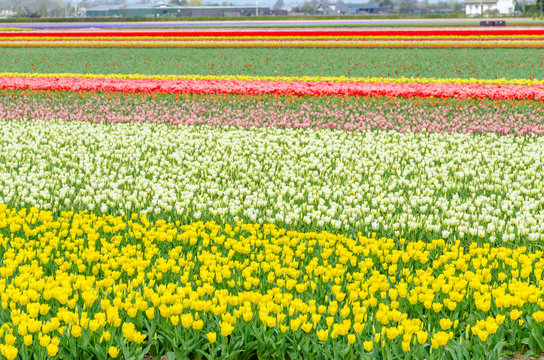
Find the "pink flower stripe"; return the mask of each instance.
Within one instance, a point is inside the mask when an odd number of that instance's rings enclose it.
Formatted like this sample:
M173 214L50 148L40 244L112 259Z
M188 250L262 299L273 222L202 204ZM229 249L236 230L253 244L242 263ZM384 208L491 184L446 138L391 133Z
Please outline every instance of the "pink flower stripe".
M91 92L74 97L61 94L30 93L7 90L12 93L0 93L0 119L13 120L28 119L40 121L76 121L102 123L161 123L182 126L204 125L211 126L230 126L248 128L262 128L333 129L347 131L364 131L374 129L421 133L488 133L535 136L544 135L544 114L540 109L541 104L522 101L504 101L472 99L459 100L453 99L443 99L347 98L334 98L321 101L304 97L300 98L272 96L217 95L183 95L178 98L173 93L156 97L152 95L110 94Z
M208 79L198 80L120 79L92 78L61 78L53 77L49 78L33 77L1 77L0 82L0 88L9 89L92 91L119 92L133 93L138 92L147 92L221 94L245 94L249 95L266 94L316 96L383 96L461 98L524 99L544 99L544 85L485 85L481 84L399 83L338 82L316 81L273 81L251 80L212 80Z

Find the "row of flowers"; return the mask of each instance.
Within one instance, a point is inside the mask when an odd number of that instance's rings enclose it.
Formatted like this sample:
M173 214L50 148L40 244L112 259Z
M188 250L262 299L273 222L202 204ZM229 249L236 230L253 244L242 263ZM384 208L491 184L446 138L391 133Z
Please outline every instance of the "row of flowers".
M2 121L0 129L0 152L1 156L0 201L15 207L28 206L56 210L92 210L107 214L124 215L134 212L187 223L199 219L211 219L221 223L238 221L276 224L300 231L342 231L347 235L376 232L380 235L419 240L439 237L452 241L459 239L465 244L475 241L533 245L544 239L544 223L541 173L544 168L544 137L475 136L471 134L421 134L375 131L360 132L295 130L273 128L245 129L218 127L176 127L158 124L131 124L99 125L83 122Z
M263 40L259 41L247 40L208 41L194 40L166 40L145 41L139 40L89 40L79 41L69 40L45 41L37 39L32 41L25 40L21 41L0 41L0 47L118 47L181 48L256 48L331 48L416 48L544 48L544 43L541 39L532 41L522 40L517 41L513 40L467 40L456 40L448 41L424 40L382 41L370 40L366 41L354 40L349 41L343 40L301 40Z
M477 40L481 41L488 40L492 41L499 40L511 40L515 41L526 40L543 40L544 34L518 35L495 35L491 34L483 35L469 35L465 36L445 35L436 34L431 36L411 35L401 35L397 36L387 35L371 35L333 36L311 35L300 36L296 35L290 36L227 36L221 35L205 36L166 36L161 33L154 33L154 35L144 36L138 36L137 40L188 40L213 40L217 41L222 40L247 40L249 41L274 40L355 40L359 41L372 40L391 41L400 40L417 40L426 41L433 40L456 41L462 40L466 41L471 40ZM94 32L94 36L90 35L85 40L115 41L122 40L126 41L128 36L105 36ZM60 36L40 36L39 40L47 41L68 40L80 40L80 37ZM0 33L0 40L5 41L9 40L14 41L36 41L36 36L22 36L15 38L8 36L7 37Z
M134 37L134 41L198 41L251 41L255 42L264 41L342 41L346 42L355 41L359 42L374 41L390 42L399 41L439 41L446 42L469 41L477 42L490 41L496 42L505 41L543 41L544 35L512 35L496 36L492 35L476 36L443 36L439 35L433 36L357 36L163 36L158 34L154 36L142 36ZM81 37L57 36L51 36L37 37L33 36L21 37L8 37L0 35L0 41L4 42L13 41L11 42L34 41L82 41ZM103 36L98 35L85 37L83 41L130 41L131 39L124 36Z
M221 30L221 37L313 37L318 36L339 37L396 36L416 36L420 37L447 36L477 36L481 37L490 36L544 36L544 29L536 27L534 28L472 29L412 29L408 30L390 29L351 29L347 30L337 29L309 29L305 30L293 29L287 29L281 30L277 29L261 30L252 29L244 30ZM107 30L105 31L50 31L28 32L10 32L2 33L1 37L42 38L58 37L75 38L93 38L98 36L107 37L151 37L155 36L166 37L218 37L218 31L201 30L195 31L176 30L160 31L150 31L134 30L117 31Z
M0 27L0 37L2 33L2 32L7 31L23 32L32 31L32 29L28 29L17 27Z
M54 120L105 123L162 123L178 125L234 126L244 128L276 127L302 129L333 129L351 131L364 131L372 129L425 133L490 133L534 136L544 134L544 115L541 110L543 106L542 101L487 101L480 99L455 99L363 97L320 97L316 98L266 95L262 96L185 94L136 94L85 92L61 92L17 90L2 90L0 94L0 118L8 120L28 119L49 121Z
M48 74L48 76L6 76L0 77L0 89L64 90L79 91L136 92L198 93L217 94L246 94L250 95L265 94L313 96L369 96L438 97L510 99L544 99L544 85L498 85L471 83L467 84L447 83L369 82L353 81L303 81L291 79L291 81L275 80L217 80L213 78L190 79L123 78L123 76L102 78L90 77L62 77L55 74Z
M542 252L474 244L467 247L437 239L429 242L397 240L359 234L353 238L327 233L287 231L274 225L237 223L220 225L210 220L186 224L161 220L153 221L137 213L124 217L105 216L81 211L58 214L33 208L21 209L0 205L0 246L3 256L0 272L1 309L0 353L9 360L17 357L42 359L59 355L63 358L141 358L146 354L158 357L167 353L169 358L192 358L200 354L211 358L238 359L240 355L273 358L287 355L293 359L359 359L365 354L377 358L444 359L449 351L464 351L468 358L500 359L504 349L515 350L528 343L534 355L544 349L544 289Z
M105 74L87 73L83 74L71 73L30 73L8 72L0 72L0 78L69 78L92 79L115 79L152 80L199 80L222 81L268 81L275 82L279 81L286 82L315 82L384 83L411 84L409 83L430 84L469 84L492 85L523 85L527 86L536 85L544 85L544 79L529 79L521 78L509 79L503 78L491 79L469 78L445 78L423 77L362 77L330 76L259 76L237 75L167 75L159 74L155 75L149 74Z

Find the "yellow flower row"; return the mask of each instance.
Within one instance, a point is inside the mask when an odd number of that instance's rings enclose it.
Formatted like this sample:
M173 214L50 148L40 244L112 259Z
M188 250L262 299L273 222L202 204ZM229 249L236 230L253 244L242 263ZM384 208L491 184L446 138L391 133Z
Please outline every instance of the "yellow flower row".
M126 218L88 213L63 212L59 215L33 208L17 210L0 204L0 317L4 322L0 329L0 354L13 360L20 351L30 353L40 346L51 356L57 355L59 343L77 342L82 351L98 348L108 349L110 356L117 357L119 343L138 350L155 341L158 331L169 331L178 345L188 339L206 344L220 343L219 338L236 337L248 342L267 336L305 337L312 343L324 342L339 343L369 352L395 344L404 351L429 348L438 349L452 342L468 342L477 347L491 338L493 342L501 342L501 326L511 331L539 328L544 321L544 263L543 252L473 244L448 243L440 239L428 243L362 236L354 238L328 233L307 233L287 230L268 224L219 225L212 221L183 224L178 221L151 220L144 215L134 214Z
M0 77L46 78L76 78L95 79L99 78L112 79L143 79L166 80L212 80L225 81L229 80L252 81L279 81L328 82L352 82L375 83L406 83L433 84L437 83L444 84L470 84L493 85L544 85L544 80L534 79L504 79L450 78L402 77L350 77L340 76L332 77L322 76L318 77L310 76L255 76L233 75L160 75L138 74L99 74L89 73L85 74L77 73L32 73L2 72Z
M32 29L24 28L6 27L2 27L1 26L0 31L14 31L18 32L23 31L32 31ZM1 39L4 36L0 36Z

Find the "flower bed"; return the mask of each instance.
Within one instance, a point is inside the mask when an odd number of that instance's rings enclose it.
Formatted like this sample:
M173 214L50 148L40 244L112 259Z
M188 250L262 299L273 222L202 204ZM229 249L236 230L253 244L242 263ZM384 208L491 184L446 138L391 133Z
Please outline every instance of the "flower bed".
M0 329L4 342L0 347L1 354L10 360L18 356L89 358L101 359L141 357L147 353L165 352L176 358L202 355L232 359L240 356L286 356L309 359L357 359L363 356L405 356L442 358L449 351L461 351L469 346L474 357L498 357L500 353L489 346L507 337L506 347L520 346L527 335L531 341L542 341L540 330L544 328L544 287L533 285L534 279L540 279L544 265L541 252L473 244L468 249L438 239L430 242L396 240L359 235L354 239L325 232L314 233L290 231L268 224L227 224L222 226L210 221L181 225L177 222L153 221L136 213L124 218L81 212L65 212L59 215L33 208L20 210L0 205L0 250L3 254L0 316L4 321Z
M495 36L533 36L544 35L544 29L539 28L521 29L512 28L494 29L487 29L474 28L470 29L405 29L401 30L395 29L343 29L322 29L324 30L314 29L297 30L291 29L282 30L276 29L259 30L249 29L244 30L230 29L222 29L220 35L224 37L232 36L237 37L245 36L278 37L309 36L422 36L484 36L488 35ZM8 32L2 33L2 37L37 37L41 38L52 37L76 37L81 38L101 36L112 37L148 37L152 36L171 37L209 37L218 36L218 31L208 31L204 29L196 31L173 30L165 31L150 31L134 30L114 31L110 30L100 31L47 31L25 32Z
M424 82L426 78L438 83L444 79L456 79L461 82L480 81L505 83L515 79L517 84L529 85L543 80L540 74L544 73L544 63L541 52L536 49L508 49L504 48L488 49L438 49L426 48L420 49L338 48L194 48L190 50L173 48L12 48L0 49L0 68L4 77L10 73L60 73L117 75L140 74L146 76L162 75L175 77L193 75L209 76L278 77L342 78L347 77L356 81L361 78L382 82L381 78L394 82L406 78L413 82Z
M0 146L3 163L0 184L0 201L12 207L30 206L58 210L86 209L121 216L134 212L186 223L202 219L220 222L274 223L281 227L302 231L341 231L346 235L377 232L379 236L402 237L413 241L437 238L461 239L464 244L487 242L524 245L537 244L543 239L541 183L539 175L543 170L544 152L543 137L509 137L496 135L404 133L381 131L346 131L268 128L180 127L154 123L102 125L85 122L27 121L1 121ZM46 164L56 164L50 170Z
M521 39L534 45L544 36L544 29L446 29L408 30L406 39L393 30L227 30L226 38L206 37L214 31L126 31L46 32L0 39L10 45L111 44L113 48L0 48L0 179L0 354L7 359L221 359L225 360L262 359L502 359L516 352L538 357L544 349L544 264L542 246L544 238L544 136L542 55L538 49L329 49L335 44L443 44L504 44ZM264 44L318 43L321 48L192 49L114 48L125 44L251 44L257 40Z
M104 124L111 123L161 123L182 126L202 125L238 127L248 129L252 128L273 127L299 129L334 129L350 131L383 130L392 130L400 132L431 133L469 133L515 135L541 135L544 131L544 114L540 111L544 103L535 100L487 101L480 99L458 99L367 97L321 97L222 95L190 94L134 94L87 92L29 91L5 90L0 93L0 118L8 120L24 119L50 121L54 120L91 122Z
M234 47L255 48L279 47L290 48L294 47L303 48L325 48L329 47L344 48L469 48L543 48L544 35L504 35L500 36L489 34L482 35L452 36L435 35L431 36L410 35L398 36L382 35L324 36L312 34L304 36L238 36L234 35L220 36L164 36L158 33L147 36L110 36L98 34L82 38L77 36L53 36L3 37L0 33L0 46L6 47L130 47L209 48L230 48Z
M75 77L57 77L52 76L44 77L0 77L0 89L64 90L78 91L133 92L152 92L214 94L245 94L249 95L264 94L310 96L380 96L403 97L437 97L509 99L531 99L540 100L544 99L544 85L502 85L468 84L416 83L383 83L346 81L338 82L319 81L229 80L201 79L127 79Z

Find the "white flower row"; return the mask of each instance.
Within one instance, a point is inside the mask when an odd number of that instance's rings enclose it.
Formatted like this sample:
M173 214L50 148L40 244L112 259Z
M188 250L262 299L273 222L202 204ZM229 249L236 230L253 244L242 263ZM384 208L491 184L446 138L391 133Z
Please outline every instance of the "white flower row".
M44 209L63 210L88 210L121 215L136 212L185 221L201 220L263 222L305 230L322 229L385 234L392 236L437 236L496 241L534 241L544 239L544 138L485 136L458 134L453 135L403 134L392 132L350 132L268 129L243 130L231 128L185 127L140 124L100 125L76 122L2 122L0 126L0 202L16 206L33 206Z

